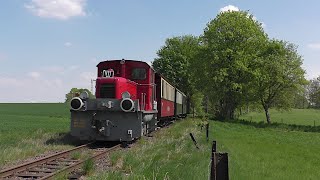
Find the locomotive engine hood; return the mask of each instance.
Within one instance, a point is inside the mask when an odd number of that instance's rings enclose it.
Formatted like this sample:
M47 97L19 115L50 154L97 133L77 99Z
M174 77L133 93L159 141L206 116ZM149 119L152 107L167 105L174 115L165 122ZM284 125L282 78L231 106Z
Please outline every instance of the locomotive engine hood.
M114 77L110 78L98 77L96 81L96 98L104 98L123 99L122 94L126 92L130 95L130 99L133 100L137 99L137 83L134 82L130 80L120 77Z

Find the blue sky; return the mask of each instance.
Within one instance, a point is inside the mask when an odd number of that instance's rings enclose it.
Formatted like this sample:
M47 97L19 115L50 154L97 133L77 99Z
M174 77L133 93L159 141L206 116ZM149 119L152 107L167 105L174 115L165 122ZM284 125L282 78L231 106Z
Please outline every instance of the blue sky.
M299 46L298 50L304 59L304 67L307 73L306 77L310 79L320 75L320 10L320 1L313 0L305 1L274 0L264 1L223 1L207 0L201 1L189 0L161 1L149 0L131 1L127 0L107 1L79 0L2 0L0 4L0 95L0 102L63 102L65 94L69 91L71 87L90 88L90 80L94 78L96 73L96 64L100 61L108 59L134 59L146 61L152 61L156 56L157 50L163 45L166 38L188 34L200 35L208 22L213 19L223 9L232 9L249 10L258 20L264 24L264 28L270 37L284 40L294 43Z

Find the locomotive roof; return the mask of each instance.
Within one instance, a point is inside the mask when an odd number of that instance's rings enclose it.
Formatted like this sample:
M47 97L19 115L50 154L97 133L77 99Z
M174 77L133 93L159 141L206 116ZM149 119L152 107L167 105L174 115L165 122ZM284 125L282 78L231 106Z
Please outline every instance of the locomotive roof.
M144 63L150 67L155 73L157 75L161 77L165 80L176 89L180 92L185 95L182 91L177 88L175 88L177 87L173 84L165 77L160 73L154 70L154 68L146 62L145 61L133 60L121 59L117 59L119 60L110 60L102 61L98 63L97 67L101 64L106 62L119 61L125 60L126 61L136 62L140 63Z
M120 60L110 60L102 61L98 63L97 67L101 64L106 62L119 61L123 61L121 60L134 62L144 63L148 65L149 67L153 69L152 66L150 66L147 62L143 61L135 60L119 59Z

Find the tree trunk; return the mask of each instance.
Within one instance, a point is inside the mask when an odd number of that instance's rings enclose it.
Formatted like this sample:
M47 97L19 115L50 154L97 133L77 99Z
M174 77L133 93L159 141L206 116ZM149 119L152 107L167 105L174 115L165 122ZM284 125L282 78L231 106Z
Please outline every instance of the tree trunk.
M269 108L266 106L264 106L265 113L268 125L269 124L271 124L271 121L269 112Z
M195 107L193 105L193 118L195 118Z
M222 98L219 102L218 112L217 110L216 114L216 118L223 120L227 120L234 119L235 117L235 110L237 105L236 104L233 99L232 99L228 97L223 99Z
M232 102L232 100L227 99L224 104L222 111L223 112L222 115L223 119L227 120L234 119L234 115L235 107L234 102Z
M208 106L209 99L208 96L205 97L206 101L205 99L205 104L206 108L205 106L206 110L206 116L208 113L208 109L209 111Z

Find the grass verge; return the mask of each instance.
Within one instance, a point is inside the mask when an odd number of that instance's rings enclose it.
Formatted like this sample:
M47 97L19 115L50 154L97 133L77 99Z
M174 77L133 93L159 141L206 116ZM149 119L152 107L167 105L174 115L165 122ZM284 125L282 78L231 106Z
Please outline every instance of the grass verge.
M230 179L318 179L320 176L320 160L320 133L315 133L295 131L291 131L275 128L258 128L249 125L215 121L210 121L210 141L217 140L219 152L229 152L229 167ZM205 141L205 131L200 131L196 124L192 119L182 121L178 122L166 130L163 130L157 133L154 138L143 138L136 143L132 148L111 154L111 159L113 167L111 171L96 174L88 179L208 179L211 145ZM189 137L190 131L194 134L198 142L200 148L198 151Z
M200 141L200 132L193 121L189 120L187 121L182 121L173 125L172 127L163 129L156 133L153 138L144 137L134 144L132 148L113 153L111 156L111 160L113 165L113 170L93 176L91 179L170 179L206 179L208 170L209 160L209 154L207 150L207 146L203 143L200 144L200 150L196 149L189 135L190 132L193 132L195 136ZM204 162L198 162L201 158Z

